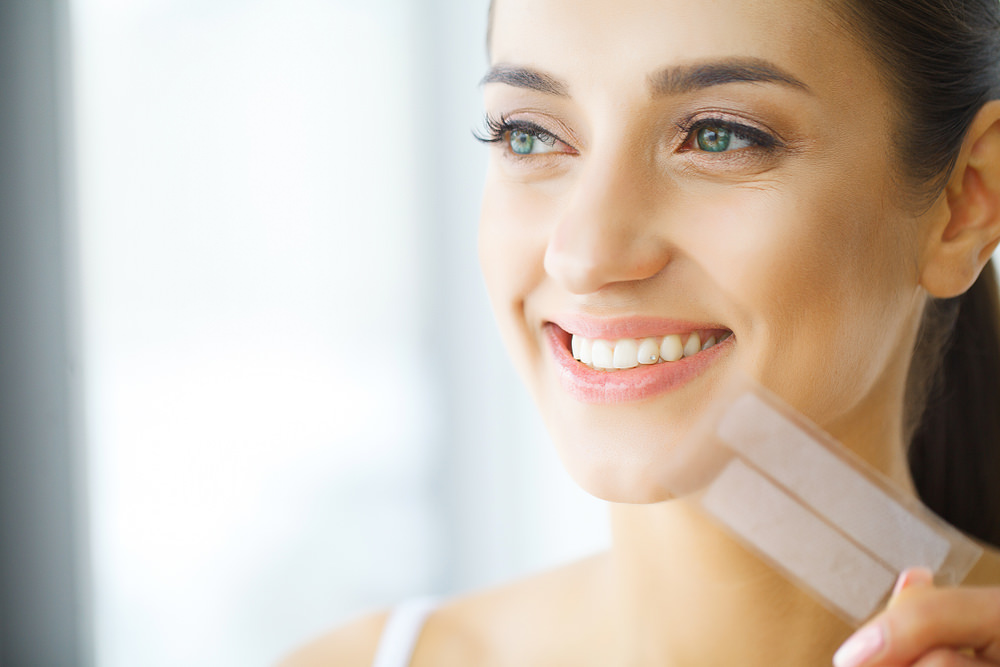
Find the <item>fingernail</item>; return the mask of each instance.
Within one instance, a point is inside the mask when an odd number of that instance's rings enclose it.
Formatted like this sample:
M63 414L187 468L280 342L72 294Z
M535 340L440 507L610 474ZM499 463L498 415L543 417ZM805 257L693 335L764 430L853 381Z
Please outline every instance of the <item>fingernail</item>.
M833 657L833 663L835 667L859 667L879 653L884 646L884 635L880 625L872 625L864 628L856 633L843 644Z
M903 590L915 585L928 585L933 583L933 574L931 570L925 567L912 567L902 572L898 578L893 589L891 597L895 597Z

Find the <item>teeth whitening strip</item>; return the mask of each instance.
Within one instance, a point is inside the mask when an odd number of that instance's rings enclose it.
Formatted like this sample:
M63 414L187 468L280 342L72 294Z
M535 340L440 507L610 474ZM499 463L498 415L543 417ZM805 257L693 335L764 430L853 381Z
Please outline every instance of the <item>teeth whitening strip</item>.
M947 585L960 583L981 555L981 548L892 484L886 477L758 386L743 390L678 449L665 483L674 496L694 494L702 508L777 570L810 593L849 623L860 625L885 603L901 570L919 565L933 570L937 582Z

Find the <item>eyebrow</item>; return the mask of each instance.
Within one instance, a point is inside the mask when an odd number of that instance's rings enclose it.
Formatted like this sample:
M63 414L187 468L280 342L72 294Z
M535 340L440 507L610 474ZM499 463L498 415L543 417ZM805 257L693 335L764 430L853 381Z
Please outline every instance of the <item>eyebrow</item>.
M654 94L665 95L686 93L714 86L737 82L782 84L809 92L809 88L805 83L768 61L755 58L740 58L664 68L648 77Z
M501 83L520 88L524 88L552 95L563 97L568 96L568 87L565 83L550 75L530 68L505 65L498 65L491 68L481 81L480 85L492 83Z
M805 83L768 61L755 58L734 58L725 60L666 67L648 76L650 87L654 95L670 95L681 94L725 84L738 82L755 83L776 83L811 92ZM569 97L569 85L557 78L544 72L530 68L500 64L491 68L479 84L500 83L561 97Z

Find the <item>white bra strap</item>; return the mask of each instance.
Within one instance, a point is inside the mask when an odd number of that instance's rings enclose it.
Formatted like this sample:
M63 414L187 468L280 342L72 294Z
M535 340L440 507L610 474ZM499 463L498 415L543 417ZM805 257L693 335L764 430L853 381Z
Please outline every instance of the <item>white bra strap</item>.
M391 612L381 636L377 649L373 667L407 667L410 663L419 636L427 618L438 607L438 601L430 596L408 600L400 604Z

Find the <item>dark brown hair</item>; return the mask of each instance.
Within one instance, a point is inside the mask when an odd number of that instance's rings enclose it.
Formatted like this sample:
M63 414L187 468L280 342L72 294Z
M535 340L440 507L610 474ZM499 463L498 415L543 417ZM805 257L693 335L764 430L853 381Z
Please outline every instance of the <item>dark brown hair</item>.
M952 299L930 301L925 311L907 382L906 413L910 467L921 500L946 520L973 536L1000 547L1000 310L996 275L991 261L967 293ZM984 103L1000 97L1000 2L996 0L829 0L836 14L880 66L879 70L898 101L896 133L900 182L917 208L938 196L948 179L971 122ZM492 26L493 2L489 9Z
M950 523L979 538L1000 546L1000 342L1000 312L996 277L991 262L970 290L960 297L931 303L925 316L908 383L908 403L911 409L920 408L921 399L927 396L926 407L916 426L909 452L911 472L922 500Z

